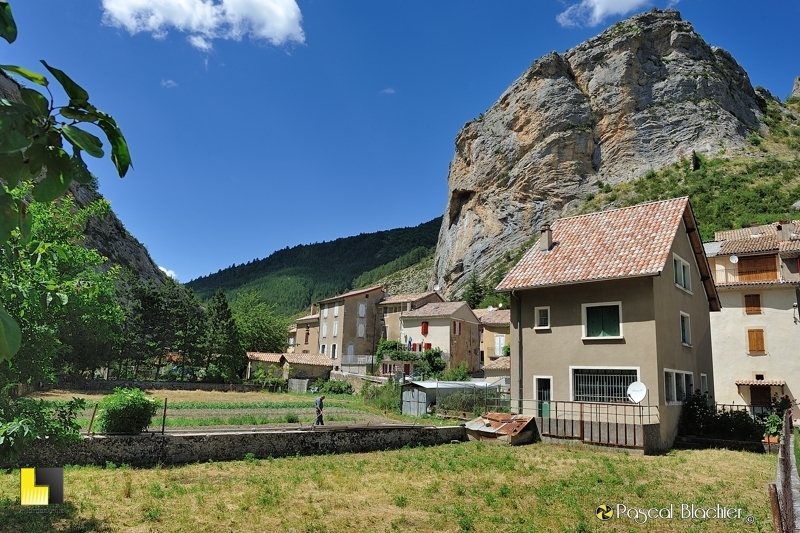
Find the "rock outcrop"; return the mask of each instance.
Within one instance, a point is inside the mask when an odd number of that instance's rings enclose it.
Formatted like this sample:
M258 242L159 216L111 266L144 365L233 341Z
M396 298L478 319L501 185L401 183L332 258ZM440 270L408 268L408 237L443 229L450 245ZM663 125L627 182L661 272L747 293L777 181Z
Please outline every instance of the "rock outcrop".
M563 54L553 52L534 62L528 70L507 89L493 106L458 132L448 177L449 197L439 237L431 285L438 284L442 293L452 297L472 269L482 273L496 258L528 241L543 221L550 221L580 203L587 194L598 191L598 182L617 184L692 155L693 151L706 154L743 148L750 131L759 128L764 99L756 94L746 73L727 51L708 45L675 10L652 11L628 19Z
M87 225L85 232L86 238L85 243L86 247L94 249L107 258L111 264L123 266L134 271L142 281L151 281L157 285L161 285L166 281L166 276L153 261L145 247L125 229L122 223L112 211L102 219L91 219ZM70 192L74 197L77 205L83 207L102 197L98 192L89 186L73 182L70 188ZM19 87L15 82L0 72L0 97L16 101L21 101Z
M791 95L792 97L796 98L800 98L800 76L799 76L795 78L793 88Z

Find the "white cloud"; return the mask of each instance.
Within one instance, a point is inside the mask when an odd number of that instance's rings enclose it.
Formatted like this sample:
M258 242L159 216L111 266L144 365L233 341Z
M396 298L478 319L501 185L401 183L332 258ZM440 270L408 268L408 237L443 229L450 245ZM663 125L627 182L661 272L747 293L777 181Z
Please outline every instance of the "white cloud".
M157 267L168 276L173 279L177 280L178 279L176 274L173 270L169 270L161 266Z
M396 91L392 88L386 88L379 92L382 94L394 94Z
M203 51L211 51L213 39L227 39L240 40L246 36L254 40L266 40L276 46L290 41L303 43L305 38L301 24L302 14L295 0L102 0L104 24L126 29L130 33L149 32L157 39L163 39L171 28L189 34L187 38L192 45Z
M175 87L179 85L174 81L170 79L162 79L161 84L162 87L167 88L173 88Z
M613 15L625 15L633 11L652 4L652 0L581 0L581 2L570 6L556 17L559 24L566 27L589 26L596 26L602 22L606 18ZM677 3L679 0L670 0L669 5L670 7Z

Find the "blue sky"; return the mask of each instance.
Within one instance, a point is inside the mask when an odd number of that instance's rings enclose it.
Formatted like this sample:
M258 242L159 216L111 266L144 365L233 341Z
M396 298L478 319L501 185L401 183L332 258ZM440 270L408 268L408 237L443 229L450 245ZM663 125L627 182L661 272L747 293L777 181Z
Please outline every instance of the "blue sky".
M100 179L100 189L130 232L146 245L155 261L185 282L233 264L264 257L279 248L420 223L443 214L447 197L446 175L458 129L492 105L502 92L536 59L553 50L562 52L597 34L619 19L651 8L675 6L708 43L728 49L749 73L753 85L762 85L783 99L791 90L794 77L800 75L800 57L796 52L800 5L794 0L769 2L694 0L537 0L528 2L496 0L385 1L363 0L10 0L21 33L15 44L2 46L2 61L40 71L39 58L67 72L90 93L93 104L115 116L131 146L134 168L125 179L117 178L109 161L92 160L89 166Z

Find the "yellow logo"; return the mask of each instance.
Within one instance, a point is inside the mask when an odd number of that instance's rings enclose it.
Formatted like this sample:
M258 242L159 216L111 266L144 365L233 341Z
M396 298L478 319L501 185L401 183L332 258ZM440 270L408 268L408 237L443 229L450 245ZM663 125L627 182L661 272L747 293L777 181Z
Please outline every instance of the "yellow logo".
M611 506L607 505L599 505L596 510L596 516L601 520L605 521L610 520L613 516L613 511Z
M20 504L26 506L35 505L63 504L63 468L22 468L20 478Z

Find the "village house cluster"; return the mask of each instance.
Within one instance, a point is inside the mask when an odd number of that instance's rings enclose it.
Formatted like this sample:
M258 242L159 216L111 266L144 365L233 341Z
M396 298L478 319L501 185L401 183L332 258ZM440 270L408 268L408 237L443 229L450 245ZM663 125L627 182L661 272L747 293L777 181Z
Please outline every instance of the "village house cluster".
M364 288L322 300L292 326L287 355L249 354L251 364L277 357L281 362L300 355L340 372L413 375L413 363L373 358L380 339L399 341L412 353L439 347L451 369L463 363L476 378L503 384L509 394L512 412L553 420L553 436L582 437L596 426L566 426L579 415L596 424L600 442L623 445L649 439L655 448L669 448L674 440L682 403L688 394L698 390L723 405L767 406L775 395L792 399L800 388L800 316L800 225L790 221L716 233L714 241L703 244L689 198L680 198L561 219L541 227L541 237L495 289L510 294L510 309L471 309L466 302L445 302L436 291L417 294L388 295L382 286ZM646 384L646 396L637 404L630 401L626 391L633 382ZM625 423L624 435L618 435L619 420ZM638 428L628 433L627 421Z

